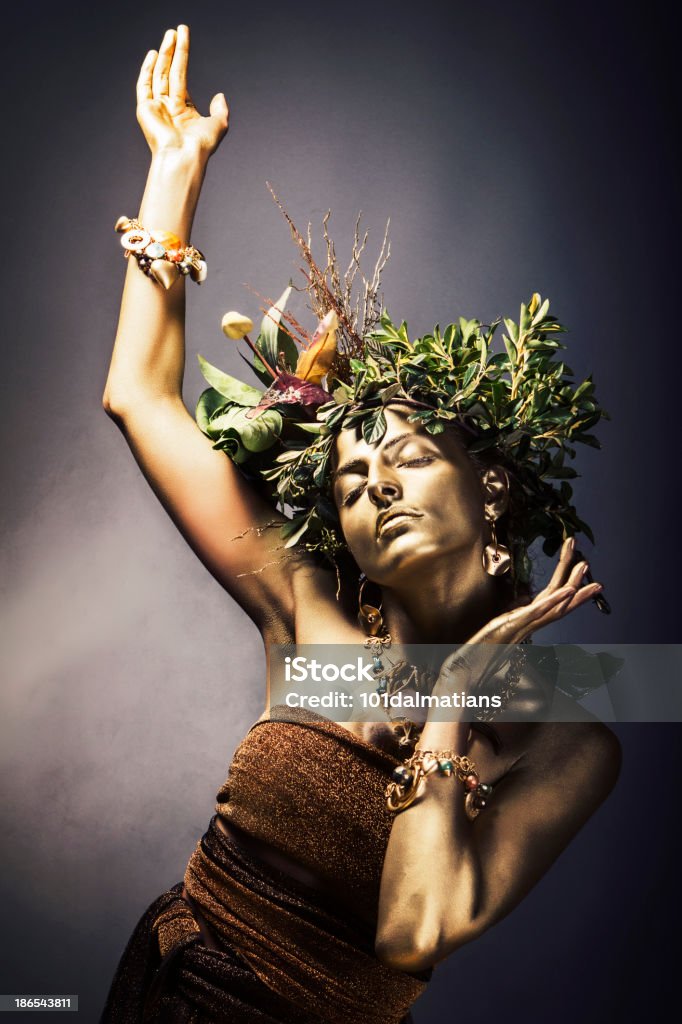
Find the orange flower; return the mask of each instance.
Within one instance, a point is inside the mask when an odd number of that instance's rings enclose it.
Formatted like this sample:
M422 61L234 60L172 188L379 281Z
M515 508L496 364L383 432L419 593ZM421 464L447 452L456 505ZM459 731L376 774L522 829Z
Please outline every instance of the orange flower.
M319 323L308 347L300 353L295 371L295 376L300 379L319 386L323 378L329 370L337 350L336 333L339 325L336 312L332 308Z

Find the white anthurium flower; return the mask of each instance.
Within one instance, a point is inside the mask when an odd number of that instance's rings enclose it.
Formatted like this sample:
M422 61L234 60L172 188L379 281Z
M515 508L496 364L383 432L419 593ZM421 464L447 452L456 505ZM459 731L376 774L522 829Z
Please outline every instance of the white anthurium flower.
M251 319L236 311L229 311L223 316L221 324L224 334L229 338L233 340L241 340L252 330L254 325Z

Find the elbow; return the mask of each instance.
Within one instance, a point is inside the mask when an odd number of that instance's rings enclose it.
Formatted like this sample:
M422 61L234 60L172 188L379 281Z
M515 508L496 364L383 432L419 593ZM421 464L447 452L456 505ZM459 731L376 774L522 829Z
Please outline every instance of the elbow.
M102 397L102 406L107 415L119 426L122 424L126 416L126 410L130 403L123 400L118 396L107 386Z
M375 954L384 965L399 971L410 973L418 973L432 968L460 947L475 939L485 931L487 926L480 917L470 920L454 923L436 930L425 928L419 929L408 925L393 927L388 931L378 931L375 943Z
M102 406L107 415L111 417L115 415L111 401L111 400L107 392L105 392L102 399Z
M378 935L375 945L375 952L377 959L386 966L394 970L409 973L417 973L431 968L442 958L438 956L438 945L429 941L417 942L413 936L407 935L403 937L397 937L383 938Z
M107 415L111 418L114 419L120 416L117 406L114 402L111 394L109 390L105 389L102 399L102 406Z

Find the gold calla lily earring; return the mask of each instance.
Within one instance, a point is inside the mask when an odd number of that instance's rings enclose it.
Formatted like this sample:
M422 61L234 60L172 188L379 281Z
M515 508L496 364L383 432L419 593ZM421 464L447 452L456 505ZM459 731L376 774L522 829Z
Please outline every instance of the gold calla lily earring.
M495 525L495 517L489 516L485 516L491 531L491 541L484 547L482 558L482 563L486 573L492 576L500 576L508 572L511 568L511 554L509 549L505 546L498 543Z
M368 603L363 603L363 591L367 581L366 575L363 572L360 577L360 585L358 595L358 621L367 636L372 637L379 637L382 631L383 625L383 618L381 614L381 607L378 608Z

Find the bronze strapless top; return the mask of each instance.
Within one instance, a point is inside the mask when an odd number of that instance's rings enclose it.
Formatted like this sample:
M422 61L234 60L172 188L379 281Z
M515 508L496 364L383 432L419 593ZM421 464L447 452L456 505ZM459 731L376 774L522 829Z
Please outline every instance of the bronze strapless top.
M313 871L370 916L376 917L382 868L394 815L386 808L384 792L398 758L358 738L344 728L314 712L277 706L271 709L270 717L254 724L234 754L227 779L217 795L216 812L248 834L264 842Z

